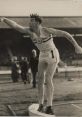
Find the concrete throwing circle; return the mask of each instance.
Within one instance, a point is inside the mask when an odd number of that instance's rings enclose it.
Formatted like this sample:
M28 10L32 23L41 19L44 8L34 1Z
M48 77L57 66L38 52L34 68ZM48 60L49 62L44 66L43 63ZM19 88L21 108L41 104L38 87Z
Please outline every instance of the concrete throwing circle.
M49 117L57 117L55 115L51 115L39 112L38 110L39 104L34 104L30 105L28 109L29 111L29 115L32 116L36 116Z

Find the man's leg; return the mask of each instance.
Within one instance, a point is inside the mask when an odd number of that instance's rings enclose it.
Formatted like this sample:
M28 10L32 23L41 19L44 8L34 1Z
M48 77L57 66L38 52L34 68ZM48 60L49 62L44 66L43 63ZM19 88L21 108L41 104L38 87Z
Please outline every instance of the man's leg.
M36 71L31 72L33 73L33 88L36 88Z
M54 91L53 78L55 71L56 71L57 63L52 63L54 64L49 64L46 74L46 93L47 97L46 95L47 99L47 106L52 106L53 94Z
M38 95L39 101L39 105L43 105L44 101L44 93L45 89L44 86L45 78L45 74L47 67L48 64L45 62L41 61L40 63L39 61L38 68Z
M47 104L47 108L46 113L49 114L54 114L52 108L53 95L54 91L53 78L55 71L56 71L57 63L52 63L54 64L49 64L48 67L46 74L46 90Z

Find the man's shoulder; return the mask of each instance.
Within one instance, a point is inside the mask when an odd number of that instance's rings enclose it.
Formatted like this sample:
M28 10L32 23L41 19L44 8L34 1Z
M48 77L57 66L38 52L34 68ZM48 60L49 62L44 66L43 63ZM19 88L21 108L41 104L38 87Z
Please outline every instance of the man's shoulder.
M55 28L47 27L43 27L43 29L48 31L57 30Z
M34 34L33 33L33 31L29 28L31 27L24 27L25 32L29 34L30 35Z
M56 29L55 28L47 27L43 27L43 30L48 33L50 34L54 34L56 31Z

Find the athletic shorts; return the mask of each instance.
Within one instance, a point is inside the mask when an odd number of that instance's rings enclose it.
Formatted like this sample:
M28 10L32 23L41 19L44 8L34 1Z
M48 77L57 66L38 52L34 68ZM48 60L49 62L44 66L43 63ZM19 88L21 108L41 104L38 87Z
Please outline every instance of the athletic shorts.
M59 63L59 61L60 59L58 50L56 48L49 51L41 52L40 53L39 58L39 62L44 61L50 63L52 62L53 64L53 62L58 63Z

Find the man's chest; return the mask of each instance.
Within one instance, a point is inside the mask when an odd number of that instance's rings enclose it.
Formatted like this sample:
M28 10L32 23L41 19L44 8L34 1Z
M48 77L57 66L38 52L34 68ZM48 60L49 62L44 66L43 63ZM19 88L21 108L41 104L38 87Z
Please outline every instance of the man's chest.
M52 36L50 34L45 32L41 32L40 35L35 34L37 33L32 33L32 37L31 38L34 43L36 43L40 44L44 42Z

